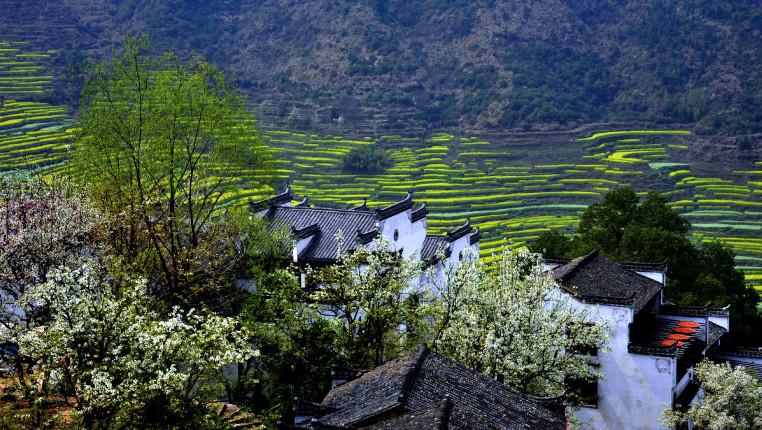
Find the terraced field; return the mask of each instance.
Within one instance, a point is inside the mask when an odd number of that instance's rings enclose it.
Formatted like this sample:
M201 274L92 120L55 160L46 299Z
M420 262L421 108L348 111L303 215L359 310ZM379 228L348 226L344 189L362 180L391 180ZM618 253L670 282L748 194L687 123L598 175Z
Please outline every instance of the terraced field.
M45 72L55 51L38 52L27 49L26 44L15 42L0 42L0 171L12 168L25 168L35 170L43 170L59 164L63 161L70 141L70 130L71 119L65 106L54 106L38 100L51 88L53 77Z
M385 136L379 138L328 136L267 129L263 135L280 162L279 179L290 180L296 193L328 206L358 204L366 198L372 207L399 200L410 189L418 201L425 201L429 209L429 231L439 232L463 223L468 218L483 230L482 257L489 260L492 253L502 246L521 247L549 229L573 230L582 211L612 188L630 183L639 190L658 190L669 196L674 206L694 224L693 237L698 241L721 239L736 249L738 265L747 272L747 280L762 290L762 163L739 165L737 169L714 169L690 161L687 152L695 139L688 130L611 130L583 135L520 135L487 139L437 133L424 138ZM64 172L73 121L65 107L46 104L39 96L49 89L51 78L43 73L52 52L29 52L23 44L0 43L0 172L19 168L41 173ZM388 149L395 164L382 175L355 175L342 173L341 164L344 155L356 146L376 144ZM248 199L258 199L272 193L273 189L242 186L232 181L222 200L227 204L245 204ZM255 172L243 172L242 176L253 177Z
M686 154L694 138L688 130L617 130L574 138L564 137L545 144L541 138L490 141L477 138L435 134L425 139L384 136L377 140L311 135L281 131L265 131L265 138L279 154L282 178L290 178L295 192L322 203L339 205L356 204L367 198L370 206L391 203L412 189L417 200L426 202L430 212L429 230L441 231L463 223L468 217L484 231L481 250L482 258L489 260L493 252L505 244L515 247L522 246L550 228L572 230L582 211L612 188L628 184L639 190L659 190L669 196L674 207L694 223L693 235L696 241L724 240L738 252L738 263L747 273L747 280L762 288L762 162L748 169L717 173L718 177L709 176L704 165L696 173ZM375 144L388 148L396 164L381 175L354 175L341 173L341 158L355 146Z

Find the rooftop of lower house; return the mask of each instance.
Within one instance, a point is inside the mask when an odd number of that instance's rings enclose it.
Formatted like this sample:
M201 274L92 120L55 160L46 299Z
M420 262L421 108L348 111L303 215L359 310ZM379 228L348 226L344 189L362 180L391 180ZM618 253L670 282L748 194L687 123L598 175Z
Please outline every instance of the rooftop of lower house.
M734 367L743 366L752 372L762 381L762 347L758 348L740 347L723 347L715 353L715 359L722 362L728 362Z
M696 345L701 346L702 353L707 343L707 328L715 343L726 331L712 322L708 328L706 324L692 321L684 321L654 317L640 320L630 325L630 336L628 350L632 353L648 355L682 357Z
M391 361L365 373L358 378L331 390L320 405L312 410L320 415L312 419L312 428L355 429L456 429L489 428L530 430L535 429L563 429L565 425L564 405L559 398L546 399L520 394L511 390L499 382L461 365L423 346L410 355Z
M596 250L587 255L573 259L552 269L551 273L563 290L582 301L588 303L606 304L632 307L636 313L642 309L658 295L662 288L662 284L638 273L600 255Z
M642 262L621 262L616 264L618 264L626 269L636 272L643 272L666 273L668 268L666 260L665 262L652 263ZM567 257L560 257L548 256L544 258L545 263L556 267L562 265L569 263L572 259Z

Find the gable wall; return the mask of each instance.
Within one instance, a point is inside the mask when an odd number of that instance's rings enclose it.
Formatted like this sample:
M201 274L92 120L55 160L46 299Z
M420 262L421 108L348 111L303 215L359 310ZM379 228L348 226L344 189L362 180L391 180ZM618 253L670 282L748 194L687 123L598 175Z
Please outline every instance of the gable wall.
M629 324L633 321L634 315L632 309L625 307L583 303L571 297L577 307L583 307L590 311L596 322L605 322L609 324L609 352L598 352L599 368L605 376L598 381L599 408L582 408L576 412L575 417L582 425L583 429L632 429L636 430L667 429L659 425L658 419L664 407L671 405L672 399L672 390L676 373L676 361L668 357L654 357L629 353L627 347L629 340Z
M388 218L380 222L380 230L382 235L389 241L390 245L393 250L403 250L403 257L408 258L412 256L419 259L421 250L426 234L426 228L425 219L414 223L411 220L412 210L410 209ZM398 230L398 240L394 241L394 231Z

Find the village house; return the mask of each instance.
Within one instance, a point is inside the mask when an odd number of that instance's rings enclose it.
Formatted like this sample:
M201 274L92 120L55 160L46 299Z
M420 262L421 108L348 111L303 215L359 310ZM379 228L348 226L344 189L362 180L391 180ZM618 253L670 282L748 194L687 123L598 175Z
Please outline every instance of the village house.
M268 220L272 229L279 228L290 229L293 239L292 260L302 271L308 265L314 268L332 264L338 261L339 244L343 253L348 253L360 247L370 245L375 238L383 237L389 243L390 251L399 252L403 257L418 260L432 268L421 276L420 284L436 288L447 266L456 265L467 253L478 257L480 236L478 228L474 230L469 222L442 235L427 235L427 209L425 203L415 204L411 191L401 200L384 208L370 209L364 204L346 209L311 206L308 197L296 203L289 187L284 192L266 200L248 203L250 212ZM427 279L431 275L436 279Z
M588 308L593 323L606 322L610 327L609 352L587 351L579 352L588 355L590 365L598 367L604 377L590 384L583 384L578 387L587 404L576 413L576 419L587 429L663 429L657 420L665 407L686 408L702 395L694 379L694 366L706 357L753 367L762 363L762 353L757 352L756 358L747 351L724 350L721 345L723 336L730 330L728 308L679 306L664 300L667 264L616 263L595 252L587 255L570 260L546 258L546 267L564 292L577 306Z
M487 377L422 346L416 351L404 357L390 361L333 388L319 405L300 400L296 406L297 415L294 425L281 425L281 428L324 429L373 429L378 430L459 429L560 430L565 428L565 406L561 398L541 398L518 393L492 378Z

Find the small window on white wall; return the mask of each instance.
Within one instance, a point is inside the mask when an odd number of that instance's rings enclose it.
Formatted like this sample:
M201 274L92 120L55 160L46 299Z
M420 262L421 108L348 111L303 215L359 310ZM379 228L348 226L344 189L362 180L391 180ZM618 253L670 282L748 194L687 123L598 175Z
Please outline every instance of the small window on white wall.
M462 261L463 259L464 254L462 250L461 250L458 255L459 261Z
M397 241L399 237L399 233L397 229L395 229L393 235L393 240L396 241Z

